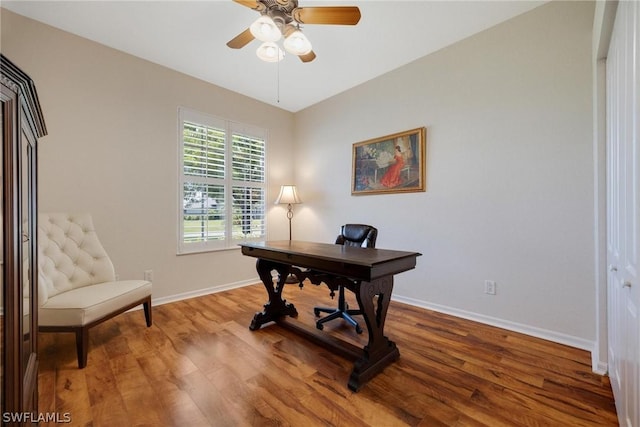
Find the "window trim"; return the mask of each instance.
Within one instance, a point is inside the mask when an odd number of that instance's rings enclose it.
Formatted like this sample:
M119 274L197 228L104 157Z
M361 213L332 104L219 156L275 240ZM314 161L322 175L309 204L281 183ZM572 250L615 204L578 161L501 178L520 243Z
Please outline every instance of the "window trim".
M268 198L267 191L268 187L267 160L268 130L257 126L242 123L218 117L184 107L178 107L178 114L177 138L178 158L177 219L177 255L181 255L235 249L239 249L238 244L242 242L265 240L267 235L267 202ZM183 199L184 185L187 177L184 173L184 121L225 130L225 162L226 166L224 178L214 179L224 184L225 191L225 217L229 218L225 223L225 238L218 241L192 242L188 243L184 241L184 216ZM251 187L262 188L264 196L264 209L263 216L264 226L263 235L259 237L238 239L233 237L233 203L230 199L233 193L233 188L239 183ZM264 174L264 183L254 182L234 181L231 166L232 162L233 136L239 134L262 139L265 145L264 160L265 169Z

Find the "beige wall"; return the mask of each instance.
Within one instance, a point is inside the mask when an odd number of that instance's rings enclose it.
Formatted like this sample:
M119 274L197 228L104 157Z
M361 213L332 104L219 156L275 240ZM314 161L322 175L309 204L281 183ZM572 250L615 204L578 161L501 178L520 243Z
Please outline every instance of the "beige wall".
M380 230L377 246L421 251L417 269L396 277L395 298L590 348L595 338L592 121L591 108L591 33L594 3L552 2L296 114L296 163L306 165L295 174L306 204L297 219L295 234L309 240L330 240L340 224L349 221L375 224ZM352 143L426 125L427 129L427 193L363 196L350 196ZM497 295L490 296L483 293L485 279L497 281Z
M39 145L39 211L82 211L92 213L97 231L121 278L142 278L144 270L154 270L154 298L160 298L207 288L255 281L254 260L242 256L238 249L213 253L177 256L178 172L177 123L178 107L183 106L221 117L269 129L268 161L269 199L275 198L280 185L290 181L293 173L288 153L292 150L293 118L292 114L124 53L25 18L2 9L1 52L26 71L36 83L49 133ZM269 214L270 233L276 238L286 238L286 220L282 208L273 206ZM277 221L270 221L278 213Z
M590 349L595 339L593 175L591 97L591 30L594 3L553 2L293 115L233 93L7 12L2 13L2 52L28 71L37 83L50 133L42 142L40 159L41 185L40 201L42 210L87 210L93 212L99 232L121 275L141 277L144 269L154 269L154 293L157 298L254 279L253 261L231 251L176 257L177 177L176 118L179 105L271 129L269 151L270 201L281 183L295 178L305 204L295 207L294 238L331 242L342 222L374 223L380 230L378 247L421 251L417 269L397 276L394 294L400 299ZM427 193L355 197L350 195L352 143L421 126L427 126ZM282 208L273 206L269 214L270 238L287 238ZM497 296L483 294L484 279L497 281Z

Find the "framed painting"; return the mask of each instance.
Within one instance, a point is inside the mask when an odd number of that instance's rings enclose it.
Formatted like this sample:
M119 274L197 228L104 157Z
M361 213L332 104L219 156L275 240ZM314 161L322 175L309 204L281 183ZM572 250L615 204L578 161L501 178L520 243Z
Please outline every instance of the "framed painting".
M351 195L357 195L412 192L420 192L425 191L426 139L426 127L415 129L357 143L353 144Z

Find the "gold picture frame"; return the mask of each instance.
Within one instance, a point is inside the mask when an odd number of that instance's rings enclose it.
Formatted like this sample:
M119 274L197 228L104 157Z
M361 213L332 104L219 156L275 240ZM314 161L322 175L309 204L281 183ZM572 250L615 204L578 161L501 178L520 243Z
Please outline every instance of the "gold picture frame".
M426 158L426 128L422 127L407 131L381 137L353 144L351 195L357 195L418 192L425 192Z

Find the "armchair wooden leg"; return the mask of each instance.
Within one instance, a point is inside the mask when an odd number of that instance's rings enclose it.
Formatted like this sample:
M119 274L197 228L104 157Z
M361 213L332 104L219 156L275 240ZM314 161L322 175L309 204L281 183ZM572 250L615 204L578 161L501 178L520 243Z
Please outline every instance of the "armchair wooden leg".
M147 327L153 326L152 325L152 318L151 301L151 297L149 297L143 304L144 311L146 322Z
M78 363L79 368L82 369L86 367L88 354L88 327L81 327L76 330L76 343Z

